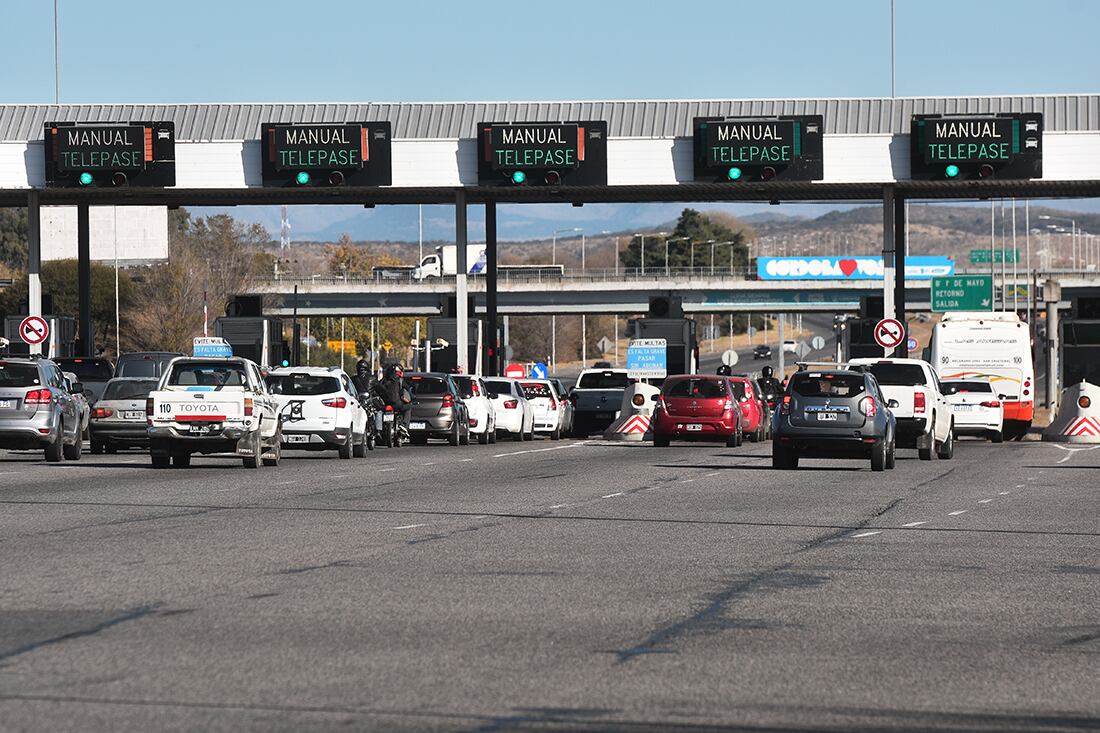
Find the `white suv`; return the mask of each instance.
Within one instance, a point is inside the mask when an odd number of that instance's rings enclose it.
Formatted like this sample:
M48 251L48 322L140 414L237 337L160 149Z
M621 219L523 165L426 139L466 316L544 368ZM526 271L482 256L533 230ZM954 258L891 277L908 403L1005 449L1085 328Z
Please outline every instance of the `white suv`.
M459 389L469 414L469 431L471 435L476 437L480 444L496 443L496 412L492 397L480 376L474 375L452 375L452 380Z
M534 436L534 412L519 383L516 379L501 377L491 377L483 380L492 398L496 419L496 427L498 431L510 433L515 441L532 440Z
M849 366L865 369L874 375L896 419L896 447L901 448L917 448L920 460L931 460L934 451L940 459L949 459L953 456L954 436L953 410L942 393L938 377L928 363L919 359L893 358L859 358L850 360Z
M531 402L534 414L534 432L549 434L550 440L559 440L563 431L564 415L564 404L558 398L554 387L549 380L541 379L524 379L519 382L526 397Z
M348 375L338 367L283 367L270 370L265 379L270 390L277 400L279 418L282 424L282 449L336 450L342 459L364 456L368 447L367 414Z

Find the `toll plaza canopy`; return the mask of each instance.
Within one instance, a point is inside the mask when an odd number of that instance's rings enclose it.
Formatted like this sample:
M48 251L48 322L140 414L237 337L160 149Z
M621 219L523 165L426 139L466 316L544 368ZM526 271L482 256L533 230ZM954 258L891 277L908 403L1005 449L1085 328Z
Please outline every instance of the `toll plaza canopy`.
M557 202L735 200L879 200L888 185L902 198L964 198L1100 196L1100 94L1019 96L833 99L455 103L404 103L0 105L0 205L26 206L28 189L39 189L41 205L74 203L194 205L285 203L454 203L455 189L465 188L467 202ZM125 123L139 120L172 122L175 130L175 186L48 187L42 147L45 123ZM915 115L996 115L1007 113L1041 113L1041 177L915 180L909 141ZM695 170L696 118L762 118L815 115L821 118L821 175L815 180L703 181ZM479 172L479 126L483 123L559 123L572 120L599 121L605 128L606 181L546 186L487 186ZM265 186L263 125L346 123L389 123L392 177L386 185Z

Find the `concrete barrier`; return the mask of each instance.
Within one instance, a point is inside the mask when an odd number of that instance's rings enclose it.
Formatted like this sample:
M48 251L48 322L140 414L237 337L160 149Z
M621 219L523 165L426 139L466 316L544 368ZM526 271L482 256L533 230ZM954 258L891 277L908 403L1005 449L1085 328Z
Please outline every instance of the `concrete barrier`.
M633 383L625 390L619 417L603 434L605 440L639 442L652 439L651 420L655 403L652 397L660 393L659 388L643 383Z
M1042 440L1049 442L1087 443L1100 443L1100 388L1087 382L1082 382L1062 390L1058 412L1043 433Z

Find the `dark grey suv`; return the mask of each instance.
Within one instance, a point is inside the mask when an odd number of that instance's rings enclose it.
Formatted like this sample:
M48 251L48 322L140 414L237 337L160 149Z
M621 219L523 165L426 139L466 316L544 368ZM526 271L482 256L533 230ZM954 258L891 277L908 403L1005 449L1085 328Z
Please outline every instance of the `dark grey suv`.
M840 370L810 371L798 371L791 377L773 418L773 467L782 469L797 468L800 457L869 459L874 472L894 468L896 423L889 404L872 374L859 371Z
M43 449L46 461L79 460L82 452L82 409L73 398L60 368L53 362L45 359L8 358L0 360L0 449ZM83 392L83 384L78 383L71 385L73 393Z

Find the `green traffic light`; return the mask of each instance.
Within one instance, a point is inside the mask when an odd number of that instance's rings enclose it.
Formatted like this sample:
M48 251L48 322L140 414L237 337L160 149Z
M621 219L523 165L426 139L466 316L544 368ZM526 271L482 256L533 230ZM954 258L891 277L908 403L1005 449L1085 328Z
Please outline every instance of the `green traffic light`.
M741 169L737 167L731 167L728 171L728 175L729 179L735 181L740 179L742 175Z
M82 172L79 177L79 183L84 186L91 185L94 179L91 173L87 172Z
M281 361L281 366L283 367L287 367L289 366L289 362L286 358Z
M947 166L945 170L946 176L949 178L953 178L958 176L959 172L959 167L953 164Z
M302 171L297 174L296 179L297 185L306 185L310 183L311 177L309 173L305 171Z
M521 184L525 183L527 177L525 172L517 170L518 171L514 171L511 177L514 184Z

